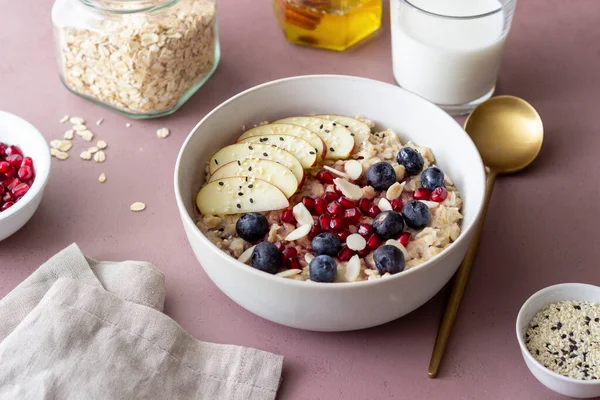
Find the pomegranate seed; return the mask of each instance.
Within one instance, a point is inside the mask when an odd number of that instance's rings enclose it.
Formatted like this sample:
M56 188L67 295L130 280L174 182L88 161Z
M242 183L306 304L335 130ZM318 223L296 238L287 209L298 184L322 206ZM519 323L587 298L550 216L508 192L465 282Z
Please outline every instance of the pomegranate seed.
M354 208L356 206L355 202L343 196L342 196L340 197L339 197L338 201L343 208L346 209Z
M5 157L6 155L6 150L8 146L4 143L0 142L0 157Z
M0 211L4 211L13 206L15 202L9 201L5 203L0 207Z
M15 186L12 190L13 195L18 199L19 198L24 196L30 188L26 183L20 183L19 185Z
M402 201L399 199L393 199L391 203L392 209L397 212L401 212L403 205Z
M368 213L369 209L372 207L373 203L371 200L365 198L361 198L358 203L359 207L364 213Z
M17 176L17 172L16 168L15 168L11 166L8 171L6 171L4 175L7 177L5 178L13 178Z
M362 223L358 225L358 229L357 233L366 238L370 237L373 233L374 231L373 227L370 224Z
M364 249L358 252L358 255L363 258L364 258L370 254L371 250L367 248Z
M324 231L326 231L329 229L330 221L331 223L331 218L330 216L326 214L321 214L323 215L319 216L318 220L320 228Z
M5 191L5 189L3 185L0 185L0 195L3 195Z
M23 161L22 162L21 166L26 166L33 167L33 161L31 157L24 157Z
M298 256L297 250L295 248L291 247L284 249L282 253L283 256L283 260L287 260Z
M337 217L332 218L329 225L330 229L330 230L337 231L338 231L344 228L344 219L341 217L337 216Z
M381 211L379 207L375 205L372 205L369 209L367 213L368 216L374 218L380 213L381 213Z
M18 175L20 179L24 181L26 180L30 180L34 176L33 169L29 166L22 166L18 171Z
M296 220L293 214L292 210L288 209L285 210L284 209L281 215L281 219L283 222L291 224L296 225Z
M316 175L316 179L320 181L323 184L332 184L334 179L333 175L329 172L325 170L320 170Z
M284 248L284 245L279 241L277 241L273 243L276 247L279 250L277 251L283 252Z
M6 186L6 187L8 191L12 191L12 189L20 184L21 184L21 182L18 178L14 178L10 184Z
M357 223L360 219L362 215L361 211L357 208L352 208L344 211L344 219L346 219L348 224Z
M428 189L424 188L420 188L414 191L413 198L416 200L429 200L431 195L431 191Z
M320 215L325 213L326 211L327 202L324 199L320 198L316 198L315 201L314 211L316 215Z
M326 202L330 202L336 200L339 196L340 195L335 192L329 191L330 192L326 192L323 198L324 198Z
M18 155L23 158L23 154L20 148L14 145L12 145L7 148L6 147L5 153L6 157L8 157L12 155Z
M10 191L8 191L3 195L2 199L4 202L13 201L14 199L14 197Z
M339 216L343 215L344 212L340 204L336 201L333 201L327 205L327 211L330 215L335 216Z
M337 235L340 240L340 241L345 242L349 235L350 237L351 233L352 232L346 231L342 231L338 233L337 234Z
M289 263L290 269L302 269L301 265L298 258L293 258L289 260Z
M21 163L22 165L23 158L21 155L17 154L14 154L7 157L6 157L5 161L9 163L12 166L16 168L20 167Z
M407 232L403 232L397 239L402 245L406 247L411 238L411 234Z
M432 192L431 196L431 200L437 202L442 202L447 198L448 194L448 192L446 188L442 187L438 187Z
M308 237L311 240L316 236L322 232L321 226L318 224L314 224L309 232Z
M0 161L0 173L6 173L11 167L9 163L5 161Z
M338 255L338 257L340 260L341 261L348 261L352 256L356 254L355 252L347 247L344 246L340 251Z
M304 196L301 200L301 201L308 210L311 211L314 209L315 205L315 201L313 198L306 196Z
M373 250L380 246L381 240L377 234L373 234L367 241L367 248Z
M2 184L4 187L8 187L16 178L8 178L2 182Z

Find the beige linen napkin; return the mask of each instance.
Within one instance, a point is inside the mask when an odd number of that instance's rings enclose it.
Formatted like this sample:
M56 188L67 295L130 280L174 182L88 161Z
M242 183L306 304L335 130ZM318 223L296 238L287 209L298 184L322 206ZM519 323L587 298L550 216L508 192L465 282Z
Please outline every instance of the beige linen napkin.
M161 312L165 296L163 275L150 264L132 261L116 263L95 261L86 258L76 245L71 245L44 264L26 280L0 301L0 399L274 399L280 382L283 357L249 348L200 342L190 336L175 322Z

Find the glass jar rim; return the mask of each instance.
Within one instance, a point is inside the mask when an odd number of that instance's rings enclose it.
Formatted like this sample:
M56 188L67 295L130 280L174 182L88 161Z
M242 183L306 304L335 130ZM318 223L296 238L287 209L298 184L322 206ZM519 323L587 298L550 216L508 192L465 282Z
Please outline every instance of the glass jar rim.
M154 11L169 7L180 1L178 0L78 0L83 4L98 11L116 14L135 14L137 13ZM121 8L119 7L124 5L131 5L131 8Z
M496 14L502 11L508 7L513 5L517 0L507 0L503 4L502 2L500 7L494 10L484 13L471 15L461 16L456 16L441 14L429 11L417 6L411 2L413 0L400 0L401 2L406 4L418 11L431 16L445 19L456 20L468 20L486 17Z

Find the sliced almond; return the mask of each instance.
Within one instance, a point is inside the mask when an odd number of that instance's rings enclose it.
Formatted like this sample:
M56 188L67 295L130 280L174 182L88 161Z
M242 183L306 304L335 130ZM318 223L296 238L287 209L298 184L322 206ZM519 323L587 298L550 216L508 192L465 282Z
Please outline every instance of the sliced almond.
M361 264L360 259L358 255L353 255L347 263L344 276L345 280L349 282L353 282L357 280L360 274Z
M77 132L82 132L88 130L88 129L85 125L81 124L78 124L73 126L73 130Z
M356 160L348 160L344 165L344 167L345 171L351 180L356 180L360 178L362 174L363 170L362 169L362 165Z
M391 203L385 198L381 198L378 203L378 207L379 207L381 211L389 211L393 210Z
M307 253L306 253L304 257L304 258L306 262L306 263L310 264L311 262L315 257L313 254Z
M347 247L355 251L360 251L366 248L366 241L360 234L356 233L349 235L346 240Z
M162 139L167 138L170 134L170 130L167 128L161 128L156 131L157 136Z
M80 155L80 158L84 160L90 160L92 158L92 154L87 151L83 151Z
M66 152L70 150L72 147L72 142L68 140L63 140L60 145L59 148L59 150Z
M391 201L396 199L400 197L404 188L405 184L405 182L400 183L396 182L390 186L386 192L386 198Z
M65 140L72 140L74 137L74 130L72 129L70 129L66 131L63 136Z
M146 207L146 205L142 202L135 202L130 206L130 210L134 212L138 212L143 211Z
M102 183L106 182L106 175L103 173L101 173L98 179L100 183Z
M85 124L85 120L83 118L79 117L72 117L68 119L71 124L78 125Z
M333 173L334 174L339 176L343 178L349 179L349 177L347 174L336 169L328 166L324 166L324 170L325 169Z
M99 148L95 146L92 146L87 149L87 151L92 154L93 154L99 151Z
M58 139L55 139L50 141L50 145L52 148L59 149L60 145L62 144L62 140Z
M250 260L253 252L256 246L257 245L253 246L252 246L246 250L238 257L238 261L239 261L245 264L246 263Z
M339 178L334 178L334 182L343 195L351 200L359 200L363 197L363 192L361 188L345 179Z
M69 116L68 115L64 115L59 121L61 124L67 122L69 120Z
M303 225L288 234L285 239L287 241L292 241L300 239L308 235L312 227L313 226L306 224L308 225Z
M394 239L390 239L385 242L385 245L391 245L400 249L403 253L405 260L407 260L409 259L409 255L407 249L398 241Z
M432 201L422 200L418 200L420 201L426 205L427 205L428 208L431 209L437 208L440 204L440 203Z
M444 180L448 185L453 186L454 186L454 182L452 180L446 173L444 176Z
M395 172L396 176L396 179L398 182L403 180L405 175L406 171L405 167L402 165L395 165L393 168Z
M298 275L303 271L299 269L288 269L275 274L275 276L284 277L292 277Z
M292 211L295 218L299 225L308 225L306 224L313 226L314 222L313 218L310 212L303 203L298 203L293 207Z
M98 140L96 144L96 146L100 149L105 149L107 147L107 143L103 140Z
M101 163L105 161L106 160L106 156L104 151L100 150L93 155L93 160L98 163Z

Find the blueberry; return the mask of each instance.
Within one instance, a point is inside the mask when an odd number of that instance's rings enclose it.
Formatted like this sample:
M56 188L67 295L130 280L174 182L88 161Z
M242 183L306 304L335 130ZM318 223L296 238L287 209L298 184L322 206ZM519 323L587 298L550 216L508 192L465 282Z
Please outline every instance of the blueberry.
M397 163L404 166L408 175L416 175L422 171L424 165L424 161L422 155L416 150L410 147L403 147L397 154L396 159Z
M242 215L238 220L236 224L236 233L242 238L248 241L256 241L262 238L267 232L269 228L267 220L265 216L259 213L251 212Z
M314 237L311 244L313 252L317 255L321 255L336 256L340 250L341 246L341 242L337 235L331 233L322 233Z
M415 200L411 200L403 207L402 211L402 215L406 224L411 228L416 229L421 229L425 227L429 223L431 216L430 210L425 203Z
M429 167L422 173L421 178L421 186L428 189L432 191L439 187L445 187L444 178L444 174L439 168L435 167Z
M320 282L334 282L336 278L337 270L337 266L335 261L330 256L326 255L319 255L313 259L310 263L309 270L309 277L311 281Z
M378 214L373 221L372 224L375 232L384 239L390 239L395 237L403 231L404 227L404 222L402 216L397 212L389 210L391 211L384 211Z
M391 274L395 274L403 271L405 267L405 261L403 252L397 247L390 245L385 245L378 248L374 251L373 258L377 269L381 276L388 272Z
M395 172L392 166L389 163L381 161L383 162L378 162L369 167L366 173L366 178L368 185L372 186L375 190L386 190L393 184L397 181Z
M272 274L276 273L280 269L282 262L282 255L274 244L265 241L256 245L251 257L251 266L259 270Z

